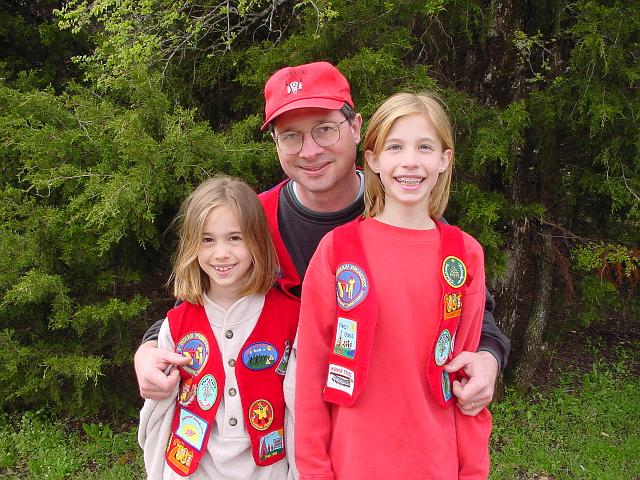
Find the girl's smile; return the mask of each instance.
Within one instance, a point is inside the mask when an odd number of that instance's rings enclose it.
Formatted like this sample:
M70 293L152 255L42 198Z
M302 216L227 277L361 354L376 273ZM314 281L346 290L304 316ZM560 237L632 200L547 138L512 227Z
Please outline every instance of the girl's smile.
M211 299L222 307L227 308L240 298L239 291L239 286L243 278L252 267L253 263L250 251L245 242L243 236L237 216L233 210L227 204L211 209L205 221L200 246L198 250L198 261L200 266L209 279L209 287L206 293Z
M438 179L439 174L448 168L452 153L449 149L443 150L442 143L432 123L425 114L414 113L397 118L390 129L379 153L375 154L370 150L365 151L365 156L369 166L379 176L384 189L384 210L377 216L378 220L398 226L413 225L414 228L424 223L426 218L425 214L431 193ZM434 225L432 221L427 221L427 227L431 229Z

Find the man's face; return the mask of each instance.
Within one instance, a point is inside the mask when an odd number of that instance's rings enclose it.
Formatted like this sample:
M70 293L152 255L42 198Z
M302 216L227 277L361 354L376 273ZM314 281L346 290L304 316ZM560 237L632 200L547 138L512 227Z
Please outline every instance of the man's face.
M303 136L303 144L300 152L293 154L287 154L278 150L279 159L284 172L298 184L297 191L301 201L306 205L305 199L316 199L320 196L332 197L353 185L357 145L360 140L360 132L362 120L359 114L349 122L343 122L346 116L339 110L331 110L320 108L300 108L283 113L275 119L274 132L276 136L285 132L301 132ZM311 129L324 122L343 123L339 124L340 138L335 144L324 147L317 144L311 134Z

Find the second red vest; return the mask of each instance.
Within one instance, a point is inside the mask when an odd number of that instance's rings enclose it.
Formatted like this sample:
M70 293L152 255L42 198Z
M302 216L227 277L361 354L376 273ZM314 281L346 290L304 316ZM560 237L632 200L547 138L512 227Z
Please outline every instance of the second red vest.
M235 363L236 376L242 407L256 465L267 467L285 457L284 436L284 421L285 405L282 385L291 348L296 334L300 303L274 287L266 296L263 308L256 325L243 346ZM203 306L183 302L167 314L176 352L190 357L192 362L180 368L181 382L172 424L172 431L165 456L167 464L180 476L188 476L195 472L206 450L215 416L224 391L225 377L221 354Z
M345 406L352 405L366 385L378 314L375 288L368 275L370 270L359 235L359 219L337 228L333 232L337 309L332 350L330 354L327 381L322 395L326 401ZM427 368L427 379L430 389L440 406L445 407L453 404L450 374L444 370L444 365L454 356L455 338L462 311L464 288L471 276L467 271L462 231L456 227L435 221L441 237L440 250L441 264L440 281L442 288L442 298L437 335L432 346Z

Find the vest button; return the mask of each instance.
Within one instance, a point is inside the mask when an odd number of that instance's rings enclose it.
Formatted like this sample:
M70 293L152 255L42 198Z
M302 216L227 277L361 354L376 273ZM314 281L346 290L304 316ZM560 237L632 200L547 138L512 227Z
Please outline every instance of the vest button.
M235 367L236 360L234 359L229 359L228 361L228 365L231 367Z
M237 420L235 417L231 417L228 422L230 426L236 426L237 424Z
M237 394L237 390L234 388L230 388L228 391L229 395L231 396L235 396Z
M233 338L233 332L232 330L228 330L225 332L225 336L228 340L229 339Z

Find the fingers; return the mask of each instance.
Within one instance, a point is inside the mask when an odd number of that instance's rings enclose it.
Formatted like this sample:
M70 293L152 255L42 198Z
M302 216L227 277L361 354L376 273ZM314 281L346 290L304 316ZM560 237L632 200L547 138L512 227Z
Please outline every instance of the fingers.
M161 358L161 363L168 365L184 365L188 364L191 360L190 358L184 355L175 352L171 352L164 350L159 350L164 353Z
M450 361L444 368L446 372L452 373L464 368L472 367L472 353L470 352L463 351ZM464 372L468 374L468 372Z
M176 369L168 370L172 365L184 365L189 363L190 359L180 354L166 350L157 348L157 342L148 342L140 346L134 357L134 364L140 392L141 396L146 399L161 400L170 396L178 385L179 381L179 373Z
M471 380L463 379L460 381L454 381L452 387L452 391L458 400L457 406L462 414L470 416L475 416L485 407L491 402L491 396L486 394L482 389L478 390L478 385Z
M180 378L179 373L177 369L172 369L167 376L161 369L153 369L146 373L148 374L139 382L140 393L143 398L155 400L163 400L169 397L174 392L178 385Z
M491 353L485 352L473 353L475 352L461 352L458 356L451 361L445 368L450 372L462 369L469 378L463 378L461 381L455 380L452 385L452 393L457 397L457 405L461 413L472 416L476 415L492 401L498 368L496 359Z

